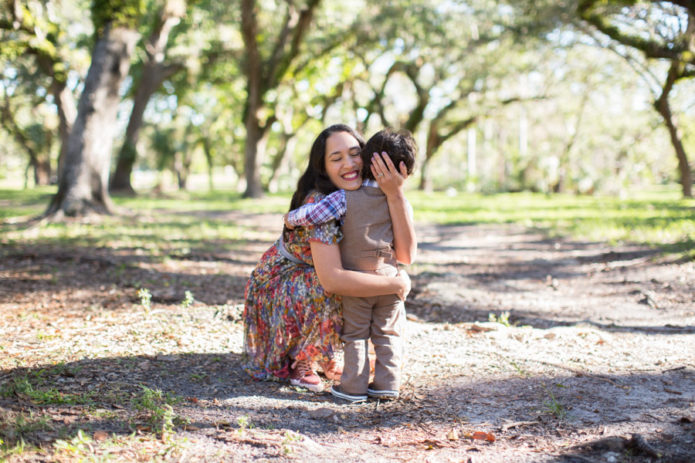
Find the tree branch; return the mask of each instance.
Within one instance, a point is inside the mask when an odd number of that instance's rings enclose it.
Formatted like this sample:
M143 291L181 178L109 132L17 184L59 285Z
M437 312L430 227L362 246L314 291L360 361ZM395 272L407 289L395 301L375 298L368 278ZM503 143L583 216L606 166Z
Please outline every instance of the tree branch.
M595 27L604 34L623 44L642 51L648 58L663 58L671 60L676 60L681 59L682 53L688 51L685 45L676 41L671 43L672 47L665 44L665 46L653 41L645 39L639 36L624 33L617 27L613 25L601 15L594 12L594 8L599 0L581 0L577 8L580 17Z

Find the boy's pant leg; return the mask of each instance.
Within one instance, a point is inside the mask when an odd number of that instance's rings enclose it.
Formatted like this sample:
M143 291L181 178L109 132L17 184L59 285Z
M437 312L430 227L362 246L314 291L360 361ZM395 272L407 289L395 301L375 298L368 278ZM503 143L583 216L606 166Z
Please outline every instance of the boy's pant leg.
M345 393L360 395L366 394L369 381L370 370L368 354L368 343L372 313L371 309L372 305L369 300L374 298L345 297L342 298L344 324L342 338L343 342L344 360L343 372L340 380L341 388Z
M404 317L403 302L394 295L380 297L372 312L371 338L376 354L376 361L373 388L379 390L399 391L400 383L403 349L402 340Z

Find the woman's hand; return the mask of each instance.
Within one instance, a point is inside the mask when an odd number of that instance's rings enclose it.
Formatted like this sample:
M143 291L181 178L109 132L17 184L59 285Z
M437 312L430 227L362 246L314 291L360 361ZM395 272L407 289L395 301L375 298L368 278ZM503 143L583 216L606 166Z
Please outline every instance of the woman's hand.
M411 289L411 280L409 276L406 271L401 269L396 277L402 282L403 286L396 294L402 301L405 301Z
M380 154L373 152L372 161L370 167L372 173L382 191L388 197L402 193L402 186L405 180L408 176L407 172L407 168L404 162L401 162L397 170L389 156L385 151Z

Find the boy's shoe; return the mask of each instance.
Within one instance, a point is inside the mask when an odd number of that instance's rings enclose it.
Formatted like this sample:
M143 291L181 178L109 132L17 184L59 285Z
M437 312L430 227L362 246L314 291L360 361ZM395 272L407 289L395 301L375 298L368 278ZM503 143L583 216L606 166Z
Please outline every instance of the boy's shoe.
M339 385L333 385L330 390L331 393L334 397L346 400L352 403L359 403L364 402L368 399L368 395L362 395L350 394L342 391Z
M398 399L399 395L399 390L383 390L373 389L371 383L367 390L368 397L373 398L387 400L391 400Z
M303 387L313 392L323 392L323 384L320 378L315 373L311 367L311 361L307 360L303 361L297 361L295 366L291 370L290 377L289 377L291 385Z

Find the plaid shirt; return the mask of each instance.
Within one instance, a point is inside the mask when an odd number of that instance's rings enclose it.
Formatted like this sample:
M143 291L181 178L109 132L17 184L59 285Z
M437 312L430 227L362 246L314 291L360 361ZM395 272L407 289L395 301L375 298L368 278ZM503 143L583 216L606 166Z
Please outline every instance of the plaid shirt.
M345 214L347 209L346 196L345 191L341 189L334 192L328 195L318 202L306 204L289 212L287 216L287 222L294 227L308 226L312 226L324 223L333 220L341 220ZM361 185L370 187L379 188L377 182L366 178Z
M286 219L289 224L295 227L318 225L333 220L340 220L345 214L347 208L345 191L341 189L334 192L328 195L319 202L306 204L289 212Z

